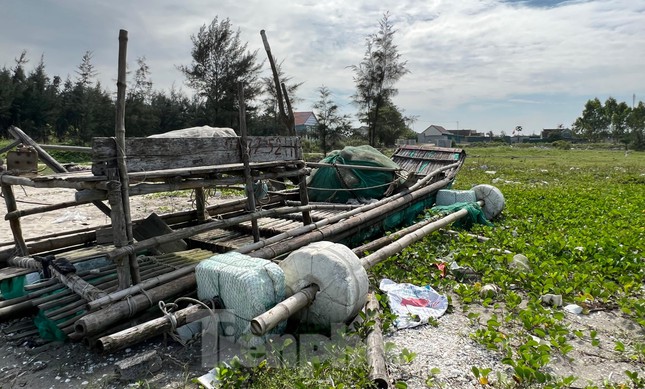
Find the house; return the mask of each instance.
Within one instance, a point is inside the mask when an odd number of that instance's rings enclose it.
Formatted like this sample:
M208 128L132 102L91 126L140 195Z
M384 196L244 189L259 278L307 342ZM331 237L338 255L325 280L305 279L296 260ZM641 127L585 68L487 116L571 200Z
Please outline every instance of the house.
M318 125L318 121L314 113L310 111L306 112L294 112L295 126L296 134L304 138L309 138L315 130L317 125Z
M429 125L422 133L418 134L417 139L419 144L429 143L444 146L447 144L450 145L451 139L452 134L442 126L434 125Z

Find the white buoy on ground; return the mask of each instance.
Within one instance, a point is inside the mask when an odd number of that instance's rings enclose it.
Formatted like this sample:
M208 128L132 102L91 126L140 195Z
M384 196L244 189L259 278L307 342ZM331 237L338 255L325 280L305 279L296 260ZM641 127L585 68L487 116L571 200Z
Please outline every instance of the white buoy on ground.
M475 185L471 190L475 191L476 200L484 202L483 210L485 215L488 220L491 220L500 214L505 206L505 200L501 191L494 186L485 184Z
M280 265L285 275L286 293L289 296L312 284L316 284L319 288L316 298L310 306L299 313L300 320L316 327L328 328L333 323L343 323L353 318L364 305L366 301L369 285L368 276L359 259L349 248L341 244L323 241L310 244L291 253Z

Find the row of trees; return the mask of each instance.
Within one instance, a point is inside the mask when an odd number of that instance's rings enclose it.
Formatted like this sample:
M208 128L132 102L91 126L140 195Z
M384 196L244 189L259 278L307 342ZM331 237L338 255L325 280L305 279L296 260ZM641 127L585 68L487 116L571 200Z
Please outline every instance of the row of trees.
M581 116L577 119L573 125L573 129L576 135L593 142L604 141L608 140L622 143L638 150L645 150L645 104L640 100L638 104L631 107L625 102L617 102L615 98L611 97L606 100L604 104L597 98L592 99L587 101Z
M136 60L136 69L128 71L128 90L126 98L126 127L129 136L144 136L190 126L206 125L239 128L238 117L237 85L240 80L244 83L247 108L247 125L251 134L264 135L285 133L278 119L278 104L273 77L260 77L264 61L258 60L258 51L248 50L247 43L242 42L239 29L235 30L228 19L220 20L216 17L209 25L203 25L192 38L191 64L176 67L186 76L186 84L195 91L191 96L174 87L169 91L154 90L150 69L143 57ZM92 52L88 51L83 56L75 72L64 80L58 75L51 77L46 74L44 57L28 72L26 66L29 60L25 51L16 59L13 67L0 69L0 136L6 137L8 126L18 126L39 141L57 140L86 145L94 136L111 136L114 132L115 108L115 94L108 92L97 79L97 73L92 62ZM393 85L408 72L393 41L395 31L387 13L379 23L379 31L367 38L365 56L360 64L352 67L357 92L352 97L359 110L359 121L369 129L368 141L372 145L391 144L404 133L411 133L401 110L393 104L392 98L397 92ZM339 146L343 138L350 133L350 117L342 114L329 89L324 86L318 89L320 99L312 106L320 122L313 135L318 140L323 151ZM302 83L293 82L282 70L278 62L278 76L286 85L291 104L294 108L299 101L297 94Z

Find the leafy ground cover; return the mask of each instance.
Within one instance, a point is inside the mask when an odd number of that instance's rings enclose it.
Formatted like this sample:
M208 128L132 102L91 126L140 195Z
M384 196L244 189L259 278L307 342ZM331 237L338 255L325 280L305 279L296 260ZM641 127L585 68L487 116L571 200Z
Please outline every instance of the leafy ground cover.
M482 385L501 387L567 387L577 380L575 376L560 377L550 373L549 364L555 358L570 358L573 340L581 339L600 347L597 332L577 328L566 321L562 308L542 303L541 297L546 294L562 295L564 305L576 304L583 308L583 315L600 310L614 311L640 325L640 337L625 340L617 336L610 347L618 359L629 362L635 370L624 370L623 384L600 383L590 384L608 387L640 387L645 381L636 371L645 364L645 298L644 279L645 269L645 154L612 151L558 150L539 148L502 148L468 149L468 159L455 184L455 189L467 189L476 184L489 183L501 189L507 199L507 207L494 227L476 226L469 232L492 238L484 243L462 233L459 239L436 233L372 270L376 278L386 277L419 285L431 285L454 296L472 321L472 338L486 347L502 354L502 362L512 367L511 377L488 377L490 370L483 366L472 366L472 372ZM442 276L435 265L453 260L461 266L470 267L478 276L470 283ZM528 258L529 268L510 265L516 252ZM491 307L488 315L481 315L474 307ZM496 285L497 290L481 292L486 284Z

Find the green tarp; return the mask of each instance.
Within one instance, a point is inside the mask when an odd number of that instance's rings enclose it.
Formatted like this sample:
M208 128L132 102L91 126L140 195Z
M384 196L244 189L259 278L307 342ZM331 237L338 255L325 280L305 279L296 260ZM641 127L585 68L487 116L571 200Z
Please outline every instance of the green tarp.
M310 201L321 202L345 203L350 199L362 200L367 199L381 199L387 192L392 190L402 182L401 178L394 172L351 169L336 166L316 168L307 182ZM372 147L367 145L355 147L349 146L341 150L334 150L320 162L330 164L372 166L399 169L398 165Z

